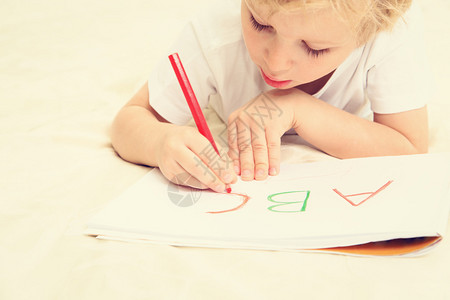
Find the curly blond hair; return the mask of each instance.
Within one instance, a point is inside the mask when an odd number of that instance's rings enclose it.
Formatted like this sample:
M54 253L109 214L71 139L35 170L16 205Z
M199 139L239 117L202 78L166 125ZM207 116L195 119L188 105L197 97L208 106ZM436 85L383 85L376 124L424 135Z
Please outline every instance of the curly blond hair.
M363 44L370 40L378 32L391 30L402 15L407 11L413 0L245 0L247 4L256 7L260 5L264 5L268 7L271 13L279 11L312 10L310 11L332 8L339 18L346 22L352 30L359 44Z

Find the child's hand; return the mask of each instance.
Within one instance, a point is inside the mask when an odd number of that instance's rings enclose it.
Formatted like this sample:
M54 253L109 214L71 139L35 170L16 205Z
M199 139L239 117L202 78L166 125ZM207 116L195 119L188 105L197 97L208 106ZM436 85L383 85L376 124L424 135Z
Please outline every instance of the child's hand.
M216 152L210 142L193 127L170 125L170 128L162 138L160 146L157 152L157 160L159 168L166 178L177 184L185 185L201 189L210 188L217 192L224 192L226 189L226 184L235 183L237 179L233 169L232 163L224 151L221 158Z
M261 94L248 104L232 113L228 120L228 137L229 149L228 153L234 164L235 172L241 175L242 180L262 180L266 179L268 175L278 175L280 167L280 149L281 137L285 132L294 127L294 114L292 93L296 93L297 89L291 89L287 90L273 90Z

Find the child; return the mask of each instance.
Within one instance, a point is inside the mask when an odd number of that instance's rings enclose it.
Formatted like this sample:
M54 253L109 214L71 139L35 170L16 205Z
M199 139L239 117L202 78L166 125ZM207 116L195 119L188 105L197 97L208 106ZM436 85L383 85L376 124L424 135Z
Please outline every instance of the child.
M292 131L317 148L338 158L425 153L428 146L428 128L426 104L429 91L424 52L424 43L420 38L419 14L410 0L242 0L240 7L236 0L223 0L186 27L169 54L178 51L201 106L211 105L223 120L228 122L228 154L217 155L211 148L210 142L193 127L183 126L192 117L167 57L163 59L148 81L119 112L113 124L112 143L119 155L128 161L158 167L168 179L181 184L223 192L227 184L234 183L239 174L243 180L261 180L279 173L281 136L288 131ZM190 182L179 182L179 174L189 174ZM219 97L209 98L216 93Z

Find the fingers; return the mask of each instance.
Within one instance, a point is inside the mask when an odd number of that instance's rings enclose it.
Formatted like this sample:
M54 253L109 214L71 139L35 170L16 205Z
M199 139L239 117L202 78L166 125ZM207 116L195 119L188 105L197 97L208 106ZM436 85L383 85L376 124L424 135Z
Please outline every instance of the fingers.
M217 192L225 192L227 183L231 183L232 180L229 177L226 183L224 182L226 181L219 176L224 174L220 171L216 172L213 168L204 162L205 157L200 157L193 155L190 159L187 157L183 160L182 165L184 169L188 173L193 177L197 179L200 183L209 188Z
M280 155L280 137L276 130L272 128L262 128L256 123L244 118L240 118L236 117L233 121L229 122L228 129L229 155L233 162L237 174L241 176L242 180L246 181L253 180L262 180L266 179L268 175L276 175L279 173Z
M252 131L247 127L247 123L242 121L241 119L237 119L235 123L237 130L237 144L241 177L244 181L253 180L254 178L254 172L255 168L253 155L252 142Z
M232 167L232 163L226 154L222 157L217 154L213 147L206 138L201 135L198 131L186 129L183 133L177 136L169 137L163 148L164 159L158 164L165 177L176 183L202 189L209 188L217 192L225 192L227 184L235 183L237 179ZM189 178L189 180L175 182L178 177Z
M284 91L275 89L262 93L247 104L233 112L228 119L229 150L229 154L234 163L236 169L236 173L241 175L242 180L262 180L266 179L268 175L276 175L280 172L281 136L296 123L294 111L294 108L300 96L297 89L292 89Z
M164 174L164 171L163 173L170 181L178 185L180 185L192 187L198 189L208 189L208 187L193 176L178 164L177 163L177 167L173 168L172 171L176 173L174 175Z
M252 140L252 145L255 164L255 180L262 180L266 179L268 175L269 165L269 153L268 144L266 139L266 135L264 130L258 130L258 134L253 136L255 137ZM252 132L256 132L254 129Z
M228 153L229 158L232 160L234 169L236 175L240 175L241 173L239 157L239 153L237 135L237 127L235 122L229 122L229 123L227 127L228 137L228 144L229 148Z
M193 187L199 189L211 189L217 192L226 192L226 183L211 169L200 158L194 159L192 153L185 158L180 158L181 163L174 161L172 165L165 166L160 168L166 178L177 184ZM229 183L233 182L229 179Z
M266 131L266 136L268 151L268 172L270 176L274 176L278 175L280 170L281 152L281 137L273 131L268 130L270 131Z

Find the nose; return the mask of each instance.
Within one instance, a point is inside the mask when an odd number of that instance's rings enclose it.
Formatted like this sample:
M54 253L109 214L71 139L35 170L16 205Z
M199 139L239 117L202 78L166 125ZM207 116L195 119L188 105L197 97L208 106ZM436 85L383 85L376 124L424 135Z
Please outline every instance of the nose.
M281 76L285 73L289 71L293 64L293 62L290 51L289 47L286 42L276 36L266 47L264 51L264 58L268 69L271 73L271 75L276 76Z

